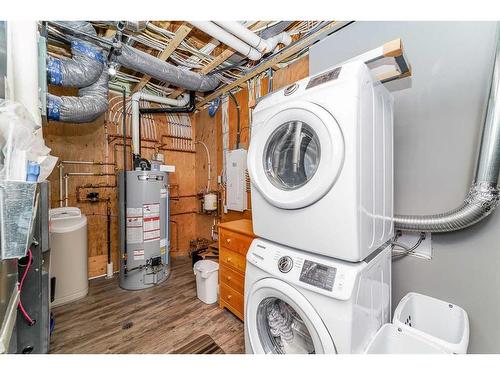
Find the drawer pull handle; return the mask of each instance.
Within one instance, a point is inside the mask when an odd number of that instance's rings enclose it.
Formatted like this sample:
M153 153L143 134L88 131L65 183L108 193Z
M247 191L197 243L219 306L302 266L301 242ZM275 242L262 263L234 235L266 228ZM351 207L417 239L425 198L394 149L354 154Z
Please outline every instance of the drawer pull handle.
M227 262L231 262L231 257L227 257L226 260Z
M232 297L233 296L229 294L227 297L229 301Z
M226 277L227 281L229 281L233 278L230 276L228 276Z
M227 241L225 242L230 243L231 241L231 239L229 238L225 240Z

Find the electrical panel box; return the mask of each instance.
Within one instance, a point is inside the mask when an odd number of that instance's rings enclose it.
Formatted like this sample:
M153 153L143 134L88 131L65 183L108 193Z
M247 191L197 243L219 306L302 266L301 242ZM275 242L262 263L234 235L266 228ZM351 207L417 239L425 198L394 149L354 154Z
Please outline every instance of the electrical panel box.
M229 151L226 154L226 205L228 210L240 211L241 212L247 209L246 173L247 167L247 150L243 149L239 149L235 150Z

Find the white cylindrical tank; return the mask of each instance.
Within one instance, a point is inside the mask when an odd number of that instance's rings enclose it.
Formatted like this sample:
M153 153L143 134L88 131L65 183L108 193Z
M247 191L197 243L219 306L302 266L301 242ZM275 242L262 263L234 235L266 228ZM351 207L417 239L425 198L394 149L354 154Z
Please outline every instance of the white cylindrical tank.
M212 304L217 302L218 296L218 276L219 264L213 261L207 260L201 260L196 262L194 266L194 273L196 277L197 295L199 299L203 302L207 304Z
M214 193L208 193L204 195L203 208L206 211L213 211L217 210L217 195Z
M88 261L87 248L88 244L87 235L87 217L76 207L60 207L62 208L51 209L49 213L50 223L50 237L51 253L50 276L56 278L55 287L55 297L51 307L59 306L84 297L88 294Z

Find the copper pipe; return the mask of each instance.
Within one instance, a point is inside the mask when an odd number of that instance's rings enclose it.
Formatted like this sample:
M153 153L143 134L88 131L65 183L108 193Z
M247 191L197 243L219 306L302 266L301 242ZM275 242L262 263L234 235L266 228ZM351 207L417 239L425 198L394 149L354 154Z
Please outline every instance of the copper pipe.
M117 139L123 140L123 138L127 138L125 139L129 140L133 137L129 136L124 137L121 135L113 134L108 136L110 140L109 143L112 143ZM141 143L142 141L147 142L154 142L159 144L162 143L157 140L158 139L148 138L141 138Z
M68 160L64 160L59 163L63 164L67 164L82 165L93 165L102 166L115 165L115 163L98 161L86 161Z
M116 184L86 184L77 186L76 190L76 194L77 202L87 202L88 200L80 198L80 194L82 189L104 189L109 188L113 189L117 187L116 182L114 183ZM105 198L107 199L102 198L102 202L111 198ZM96 201L101 201L101 198L98 200Z
M179 249L179 229L178 224L177 222L173 220L168 220L172 223L175 224L176 230L176 239L175 237L176 243L175 247L176 246L175 250L178 251Z
M193 150L189 150L179 149L167 147L169 145L165 144L161 144L161 146L157 149L164 151L180 152L189 153L195 153L197 152Z
M199 212L197 211L185 211L187 212L182 212L170 214L170 216L177 216L187 214L196 214Z

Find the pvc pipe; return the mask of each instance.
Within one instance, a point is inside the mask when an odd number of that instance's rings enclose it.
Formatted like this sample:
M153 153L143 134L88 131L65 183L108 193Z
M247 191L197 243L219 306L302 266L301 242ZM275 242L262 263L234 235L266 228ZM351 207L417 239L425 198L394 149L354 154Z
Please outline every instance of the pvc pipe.
M256 49L261 53L265 53L270 51L268 43L263 39L240 23L235 21L213 21L218 25L224 29L252 47Z
M194 143L203 145L205 149L207 157L207 171L208 175L207 184L207 189L206 187L207 193L210 189L211 173L211 164L209 151L207 145L203 142L201 141L197 141Z
M185 94L181 96L181 99L174 99L148 94L140 91L133 94L131 99L132 107L132 154L138 155L140 150L139 111L139 104L140 100L144 100L161 104L164 104L177 107L181 107L186 106L189 102L189 95Z
M9 42L12 47L11 52L8 56L8 70L12 75L8 81L12 89L12 99L23 104L32 116L37 125L41 126L41 118L39 92L38 55L38 34L36 21L7 21Z
M63 171L64 167L63 164L59 164L58 169L59 167L59 207L63 207Z
M246 43L258 50L262 55L273 51L279 43L280 44L289 45L292 41L290 36L286 31L267 39L263 39L240 23L235 21L216 21L217 24L230 33L234 35Z
M259 51L236 37L232 34L228 32L214 23L209 21L189 21L192 25L240 53L252 60L256 61L260 59L263 55Z
M65 180L65 207L68 207L68 200L69 202L68 191L69 190L68 183L69 177L67 174L64 176Z

